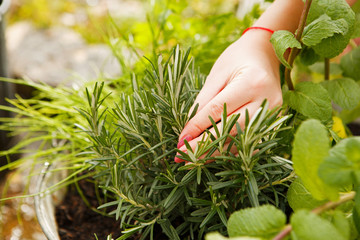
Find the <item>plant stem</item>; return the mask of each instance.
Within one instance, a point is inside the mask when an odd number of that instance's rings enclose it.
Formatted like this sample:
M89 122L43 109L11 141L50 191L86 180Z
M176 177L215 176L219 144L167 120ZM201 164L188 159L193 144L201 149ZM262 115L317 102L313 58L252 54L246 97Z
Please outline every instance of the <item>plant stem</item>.
M312 213L314 213L318 215L328 210L333 209L346 202L354 199L356 194L356 192L349 192L340 197L340 198L338 201L334 202L332 201L328 202L321 206L312 210ZM280 233L273 238L273 240L280 240L284 239L287 235L291 233L292 229L292 226L289 224L285 226L285 227Z
M306 21L310 8L312 1L313 0L306 0L304 8L300 19L298 28L295 34L295 38L300 42L301 42L301 37L305 27ZM291 69L287 68L285 70L285 80L288 86L289 90L294 90L294 87L291 78ZM292 67L295 59L298 54L299 54L300 50L296 48L292 48L290 54L288 58L288 62L291 67Z
M330 78L330 60L329 58L325 58L324 61L325 66L324 71L325 80L329 80Z
M354 192L351 192L347 193L340 197L340 198L338 201L334 202L331 201L326 203L323 205L318 207L311 211L316 214L320 214L325 211L336 208L338 206L346 202L354 199L356 192L352 191Z
M272 239L274 240L280 240L286 237L292 230L292 226L289 224L287 225L286 225L284 229L277 235Z
M259 187L259 190L262 190L271 186L278 185L278 184L282 184L284 182L288 181L292 179L296 176L295 172L294 171L290 173L290 175L280 180L272 182L271 184L269 183L263 186Z

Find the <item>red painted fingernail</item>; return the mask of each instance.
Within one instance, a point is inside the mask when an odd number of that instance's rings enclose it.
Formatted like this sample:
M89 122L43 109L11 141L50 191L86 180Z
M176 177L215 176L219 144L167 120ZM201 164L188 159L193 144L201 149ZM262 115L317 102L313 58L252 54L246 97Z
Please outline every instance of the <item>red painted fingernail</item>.
M180 140L177 146L177 148L181 148L184 144L184 140L191 141L193 139L191 135L187 135L181 140Z
M185 161L186 160L181 159L177 157L175 157L174 160L176 163L181 163Z

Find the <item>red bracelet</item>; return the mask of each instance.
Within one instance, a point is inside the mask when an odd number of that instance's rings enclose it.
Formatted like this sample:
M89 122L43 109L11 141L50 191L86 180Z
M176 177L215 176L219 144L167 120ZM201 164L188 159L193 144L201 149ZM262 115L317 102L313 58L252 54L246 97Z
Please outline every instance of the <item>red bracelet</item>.
M248 31L254 29L258 29L267 31L273 34L274 32L275 31L267 28L262 27L258 27L254 26L255 27L250 27L244 30L242 34L242 35L246 33Z

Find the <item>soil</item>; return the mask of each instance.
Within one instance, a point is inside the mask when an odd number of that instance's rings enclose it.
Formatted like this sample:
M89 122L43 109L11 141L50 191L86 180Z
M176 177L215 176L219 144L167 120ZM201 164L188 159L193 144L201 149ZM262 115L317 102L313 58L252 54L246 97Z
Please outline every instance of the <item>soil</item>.
M120 225L119 221L115 221L114 217L108 217L97 213L87 206L75 188L76 187L70 187L68 192L62 204L56 207L56 217L58 225L58 230L61 240L83 240L96 239L94 233L98 239L106 239L107 236L111 234L114 239L115 239L121 235ZM99 204L95 193L93 184L87 181L83 180L79 182L79 184L81 189L92 207L96 209Z

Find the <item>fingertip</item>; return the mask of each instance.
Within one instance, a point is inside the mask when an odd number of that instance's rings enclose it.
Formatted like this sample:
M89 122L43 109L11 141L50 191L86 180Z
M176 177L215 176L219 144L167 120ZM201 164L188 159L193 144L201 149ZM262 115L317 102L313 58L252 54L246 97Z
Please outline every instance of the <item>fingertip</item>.
M175 157L174 160L176 163L181 163L185 161L186 160L181 159L177 157Z
M185 142L184 144L184 140L189 141L193 140L193 137L191 135L187 134L188 135L184 135L186 136L182 138L177 145L177 147L178 149L182 147L183 145L184 147Z

